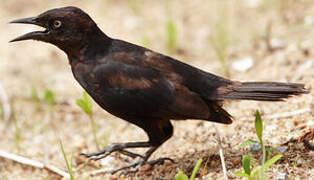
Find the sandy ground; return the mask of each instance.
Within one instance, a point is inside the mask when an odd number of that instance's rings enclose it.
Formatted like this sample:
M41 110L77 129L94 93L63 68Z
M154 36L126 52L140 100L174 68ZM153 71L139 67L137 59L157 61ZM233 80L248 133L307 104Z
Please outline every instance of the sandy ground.
M68 158L73 157L74 179L174 179L177 167L188 174L190 174L197 160L202 157L207 164L203 163L198 175L199 179L222 179L223 175L218 153L215 131L211 123L192 120L174 122L175 132L173 137L165 143L153 154L152 159L164 156L173 158L177 163L166 163L130 176L104 175L89 176L89 172L103 168L113 167L124 163L115 155L101 161L85 163L86 159L79 156L80 151L91 152L96 150L88 117L75 105L75 99L82 97L82 88L74 81L65 54L51 45L32 41L11 44L7 42L21 34L38 28L25 25L12 25L6 23L16 18L33 16L51 8L72 5L77 6L87 11L107 35L132 42L172 56L207 71L222 75L222 67L209 39L219 32L219 25L223 24L226 30L223 36L229 38L225 54L230 78L244 81L273 81L305 83L309 89L313 88L314 80L314 3L310 0L295 1L291 0L283 1L279 0L249 1L244 0L230 1L173 0L169 1L125 1L121 0L91 1L69 1L65 4L60 1L24 1L19 0L2 2L0 6L0 45L0 83L4 88L9 98L13 113L10 120L1 119L4 113L0 110L0 150L16 154L53 165L65 171L66 167L59 144L61 139ZM238 146L247 139L256 139L254 132L254 113L258 108L264 116L264 139L267 146L278 147L292 138L297 138L313 127L314 113L313 89L309 94L289 99L284 102L273 103L244 101L238 102L226 102L225 107L234 117L234 124L227 126L218 124L223 140L223 144L229 179L236 179L234 172L241 169L241 157L249 150ZM93 103L94 116L99 128L97 136L103 146L113 142L121 142L146 140L146 135L142 130L107 113ZM308 150L300 142L289 146L282 160L270 168L267 174L273 180L278 172L288 172L287 179L311 179L314 175L314 153ZM0 157L0 179L62 179L61 177L48 171L23 165ZM170 53L166 47L167 38L164 25L170 20L174 21L177 31L176 52ZM31 99L31 93L35 87L41 100L47 88L54 92L56 102L53 108L42 100L38 102ZM245 58L253 59L253 66L246 70L240 72L232 68L232 63ZM304 112L294 114L300 110ZM256 154L257 159L262 156Z

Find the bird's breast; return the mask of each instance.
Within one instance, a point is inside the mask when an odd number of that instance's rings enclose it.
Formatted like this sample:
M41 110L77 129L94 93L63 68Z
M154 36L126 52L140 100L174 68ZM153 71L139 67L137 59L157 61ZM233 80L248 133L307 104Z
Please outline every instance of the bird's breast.
M72 63L71 66L72 72L75 78L83 88L87 91L98 89L96 88L100 86L99 85L96 80L95 77L95 75L92 70L94 66L92 64L88 64L77 62L79 63Z

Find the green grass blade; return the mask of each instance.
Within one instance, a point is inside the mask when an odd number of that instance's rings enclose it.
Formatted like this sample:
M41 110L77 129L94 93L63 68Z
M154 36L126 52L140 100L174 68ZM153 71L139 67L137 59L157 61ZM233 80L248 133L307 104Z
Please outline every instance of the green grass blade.
M260 141L261 143L262 141L263 126L260 114L258 110L256 111L255 124L255 128L257 136Z
M249 155L244 155L242 159L242 165L244 170L247 175L250 175L251 174L250 163L250 159Z
M240 144L240 147L244 147L251 146L253 144L259 144L259 142L254 140L247 140L243 142Z
M53 106L55 101L54 94L51 90L47 89L45 92L44 96L44 100L47 101L45 102L51 106Z
M87 109L89 115L90 114L92 113L92 105L90 100L86 91L83 91L83 95L84 101L88 110Z
M240 177L248 177L249 179L249 175L245 173L240 171L236 171L235 173L234 171L234 175Z
M278 161L282 156L283 155L279 154L266 161L266 163L264 165L264 170L267 170L270 166Z
M188 180L188 176L185 174L179 169L177 169L178 172L175 176L175 180Z
M169 20L166 24L167 40L166 45L169 52L172 53L174 52L176 45L176 39L177 31L174 23L172 22L174 21Z
M254 169L253 170L250 177L251 177L251 179L263 180L267 180L267 177L264 172L264 168L261 166L259 166Z
M86 114L90 114L91 113L88 108L88 107L84 101L85 100L79 99L78 100L77 98L76 103Z
M61 140L59 140L60 147L63 155L64 159L65 160L67 169L70 176L70 179L73 180L72 163L71 161L71 164L69 164L69 163L66 156L63 145ZM71 160L72 161L72 157Z
M261 169L259 173L259 175L263 180L266 177L264 173L264 166L266 158L266 151L265 146L263 142L262 136L263 130L263 125L262 121L261 116L258 110L256 112L255 123L255 127L256 133L262 147L262 165L260 169Z
M92 105L86 92L84 90L83 93L83 99L78 99L77 98L76 103L86 114L91 115L92 113Z
M255 177L259 174L261 173L261 166L258 166L256 167L252 170L251 177Z
M194 168L190 177L190 180L194 180L195 177L200 167L203 160L202 159L201 157L197 162Z

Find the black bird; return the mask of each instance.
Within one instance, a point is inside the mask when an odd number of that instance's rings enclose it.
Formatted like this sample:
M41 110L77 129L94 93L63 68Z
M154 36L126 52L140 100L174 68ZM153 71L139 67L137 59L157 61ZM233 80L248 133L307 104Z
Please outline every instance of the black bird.
M307 92L303 84L272 82L246 82L232 81L201 70L172 58L143 47L120 40L111 38L102 32L90 16L77 7L63 7L49 10L35 17L21 19L10 22L17 23L34 24L45 28L45 30L31 32L12 40L11 42L26 40L37 40L53 44L66 53L74 76L79 83L100 106L111 114L138 126L147 133L149 140L145 142L133 142L114 144L110 145L100 152L84 154L85 156L95 160L103 158L115 151L134 158L136 157L140 160L112 170L111 174L123 169L135 167L135 171L142 165L148 163L152 165L171 159L167 158L162 158L152 161L147 161L152 153L161 145L173 135L173 127L170 120L177 120L196 119L226 124L232 123L231 116L222 107L221 100L230 100L280 101L293 95L299 95ZM129 148L150 148L142 155L130 152Z

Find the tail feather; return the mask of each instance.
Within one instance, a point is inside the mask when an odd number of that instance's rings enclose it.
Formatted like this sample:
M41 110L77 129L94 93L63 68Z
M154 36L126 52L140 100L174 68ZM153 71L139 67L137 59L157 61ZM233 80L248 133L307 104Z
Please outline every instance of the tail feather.
M217 94L218 100L231 99L255 100L260 101L281 101L292 96L301 94L308 93L308 90L305 89L304 84L289 83L267 82L245 82L241 83L237 82L233 84L225 87L222 87L217 90Z

